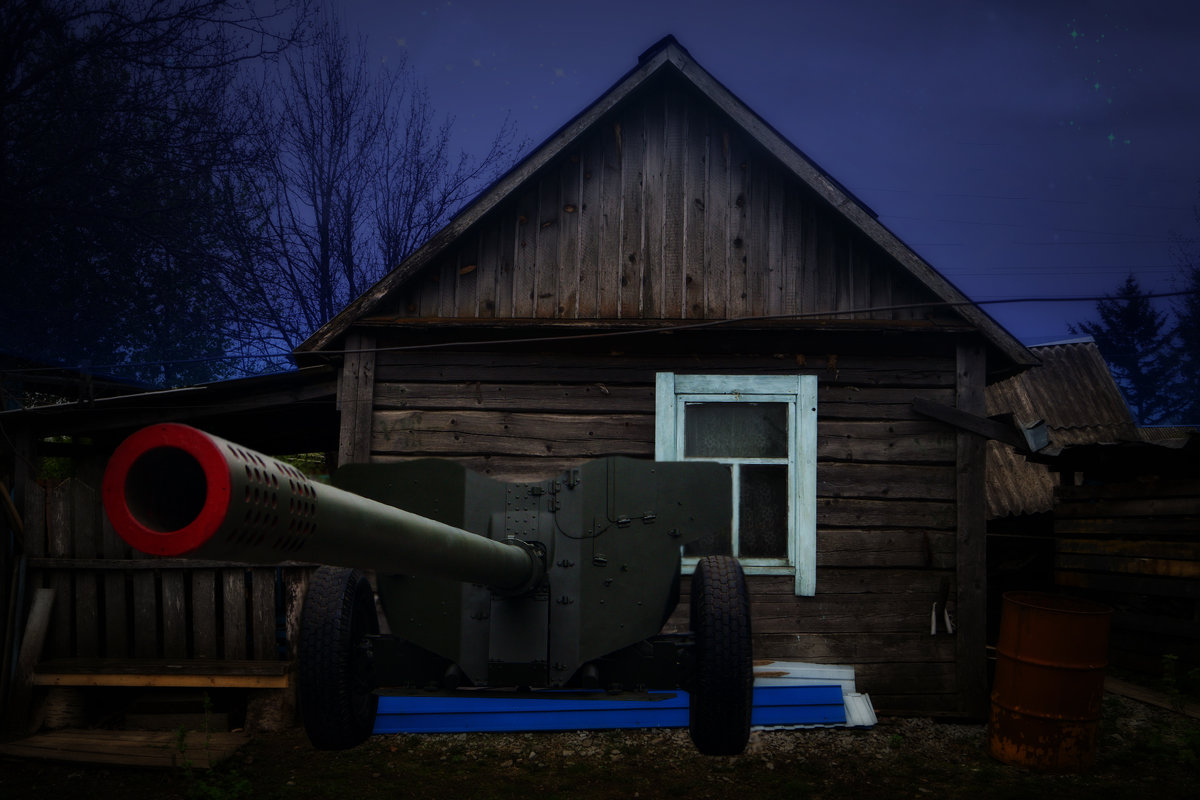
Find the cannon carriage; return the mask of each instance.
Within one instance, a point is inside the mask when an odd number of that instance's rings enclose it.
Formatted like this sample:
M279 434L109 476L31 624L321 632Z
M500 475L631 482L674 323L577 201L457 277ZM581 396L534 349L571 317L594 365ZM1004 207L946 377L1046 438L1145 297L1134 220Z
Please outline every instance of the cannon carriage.
M627 692L677 688L689 691L691 737L701 753L728 754L742 752L748 738L752 701L750 616L744 576L736 559L720 556L701 557L691 577L689 633L661 632L679 602L682 547L727 532L731 516L728 470L719 463L653 462L617 457L588 462L550 480L501 484L448 460L425 459L389 464L351 464L334 473L333 486L313 481L290 465L182 424L163 424L140 430L122 443L109 463L102 488L106 511L115 529L131 546L149 554L270 564L296 560L324 565L312 577L303 606L299 646L299 698L305 729L314 745L327 750L355 746L372 733L379 692L478 689L530 692L551 689Z

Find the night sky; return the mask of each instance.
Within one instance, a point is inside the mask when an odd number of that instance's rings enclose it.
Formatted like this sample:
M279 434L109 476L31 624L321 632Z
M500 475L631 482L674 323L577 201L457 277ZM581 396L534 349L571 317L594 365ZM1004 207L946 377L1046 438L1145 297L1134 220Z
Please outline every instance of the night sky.
M1132 272L1146 290L1170 291L1180 263L1178 237L1200 238L1200 2L1145 0L1102 2L841 0L827 3L608 0L602 3L475 0L356 0L345 5L347 26L366 34L373 59L407 58L441 112L454 115L461 147L479 151L508 114L532 145L539 144L635 66L639 53L672 33L700 64L808 156L865 202L891 230L975 301L1036 297L1082 297L1110 293ZM1094 316L1094 303L989 305L984 308L1027 345L1067 338L1069 324Z

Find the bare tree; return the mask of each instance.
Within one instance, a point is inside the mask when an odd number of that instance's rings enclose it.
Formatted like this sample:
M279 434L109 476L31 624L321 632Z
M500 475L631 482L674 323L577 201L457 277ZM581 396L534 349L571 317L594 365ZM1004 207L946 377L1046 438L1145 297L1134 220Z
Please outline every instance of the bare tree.
M364 42L346 37L334 17L327 15L310 45L287 56L253 101L262 115L261 146L271 154L267 164L245 183L260 209L264 247L257 253L248 252L230 280L231 301L250 311L243 328L245 345L277 353L288 352L394 267L449 219L460 206L511 162L517 148L512 126L505 122L481 157L452 153L452 119L438 119L428 94L416 81L406 64L390 68L369 66Z
M217 359L224 350L219 319L220 295L210 280L228 248L215 237L230 210L219 202L221 181L250 159L238 106L227 101L240 71L276 57L302 36L306 23L305 0L13 0L0 4L0 286L0 317L6 321L6 348L36 359L105 366L140 364L123 373L144 381L172 383L206 378L203 359ZM191 361L178 370L169 363Z
M379 258L386 271L394 268L438 230L447 220L487 182L493 179L521 148L515 141L513 128L507 119L484 154L474 158L463 152L454 157L451 145L453 118L438 121L428 92L406 75L399 85L395 104L398 112L387 116L382 134L382 159L374 173L373 219Z

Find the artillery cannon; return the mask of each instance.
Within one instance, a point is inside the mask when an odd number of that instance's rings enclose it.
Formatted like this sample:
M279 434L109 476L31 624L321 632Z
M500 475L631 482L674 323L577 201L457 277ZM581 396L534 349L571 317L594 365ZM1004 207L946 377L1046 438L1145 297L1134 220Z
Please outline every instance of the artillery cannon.
M182 424L160 424L135 432L116 449L103 478L103 503L115 529L131 546L150 554L273 564L289 560L322 564L311 579L303 605L298 646L300 708L307 734L317 748L338 749L357 745L373 731L379 690L513 686L523 691L552 688L613 691L683 688L689 691L691 736L701 753L741 753L748 737L753 695L749 608L744 577L736 559L714 556L699 559L691 582L690 633L662 634L662 629L678 603L682 545L727 531L731 516L730 476L724 465L699 462L664 463L619 457L591 461L552 480L503 484L448 460L426 459L390 464L351 464L334 473L332 486L313 481L290 465ZM381 633L375 601L376 590L388 632ZM374 591L364 570L375 574Z

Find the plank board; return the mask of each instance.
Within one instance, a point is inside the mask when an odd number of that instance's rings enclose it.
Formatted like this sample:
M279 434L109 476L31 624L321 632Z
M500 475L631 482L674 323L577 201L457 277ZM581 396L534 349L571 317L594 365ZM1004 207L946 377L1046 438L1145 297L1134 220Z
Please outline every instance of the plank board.
M99 656L100 646L99 605L99 576L90 570L74 574L74 629L75 633L74 654L85 657ZM73 553L76 557L88 558L97 556L100 541L99 499L95 490L84 481L78 478L70 482Z
M49 587L53 589L56 600L53 606L51 624L46 644L48 653L60 657L73 655L72 617L74 609L71 574L62 572L51 572L48 577ZM46 499L47 508L46 521L47 553L51 556L73 556L72 529L72 481L66 481L48 489Z
M261 568L251 571L250 624L252 650L249 655L256 659L269 659L274 657L276 646L275 585L275 569Z
M592 182L598 184L600 220L596 248L597 268L597 318L612 320L618 318L621 292L621 265L622 259L621 224L622 170L621 155L618 148L620 124L614 121L609 125L602 127L597 134L600 138L598 148L600 162L592 177Z
M1132 558L1169 559L1200 561L1200 541L1173 541L1133 539L1128 540L1059 538L1055 542L1056 550L1060 553L1085 555L1120 556Z
M823 420L818 427L818 458L854 462L953 463L956 439L953 431L938 423L896 421L895 422Z
M616 130L617 147L622 166L621 201L621 228L619 317L627 319L642 317L642 277L644 261L644 242L643 187L645 176L645 156L646 148L643 109L639 106L632 106L623 111Z
M388 453L442 455L495 454L597 457L618 454L646 456L653 454L654 421L652 415L560 415L520 413L390 411L377 413L371 445L373 453Z
M950 466L905 465L901 469L892 464L869 464L838 462L831 462L820 465L817 476L817 492L819 497L853 497L892 500L929 500L952 501L956 498L955 470Z
M285 688L290 685L289 662L266 660L227 660L211 661L199 659L58 659L39 663L33 677L34 685L51 686L168 687L191 688Z
M905 529L883 528L866 530L846 529L832 529L819 527L817 533L817 567L850 567L867 568L890 567L930 567L938 569L952 569L955 562L955 540L952 532L923 529ZM819 580L823 572L818 572Z
M24 739L0 744L0 753L15 757L171 769L187 766L206 770L228 758L250 741L249 734L242 733L187 731L181 742L177 733L172 731L62 730L37 735Z
M374 401L376 410L409 409L438 410L464 409L502 411L578 411L612 413L632 412L654 414L654 395L651 387L609 386L598 382L578 384L562 383L542 383L520 384L472 381L460 383L399 383L381 382L376 384Z
M561 185L559 201L559 234L558 238L556 303L553 316L560 318L577 318L579 313L582 278L581 272L580 241L583 217L582 180L582 157L577 151L570 154L561 174Z
M956 462L958 494L956 508L957 536L956 597L958 658L956 679L961 712L974 718L987 715L988 702L986 664L983 655L986 646L987 624L986 502L985 495L986 443L982 436L960 430L956 435ZM956 378L956 407L961 411L981 416L987 413L985 395L987 358L981 343L963 343L958 346Z
M247 625L246 614L247 590L244 569L226 569L221 572L222 615L223 619L222 655L226 659L243 659L247 657Z
M187 628L188 624L185 591L185 574L180 571L166 571L161 574L163 639L163 655L167 658L184 658L187 653Z
M924 529L936 529L951 530L955 528L956 518L956 505L952 502L925 502L901 500L873 500L853 498L829 498L817 497L817 517L822 526L865 527L916 527Z
M197 569L191 573L193 620L193 645L194 655L198 658L216 658L218 654L218 641L216 603L216 571L212 569Z
M1126 557L1111 555L1059 553L1055 557L1054 563L1057 569L1113 573L1125 575L1145 575L1194 580L1200 579L1200 561L1166 558Z

